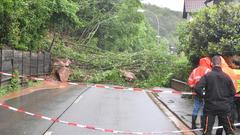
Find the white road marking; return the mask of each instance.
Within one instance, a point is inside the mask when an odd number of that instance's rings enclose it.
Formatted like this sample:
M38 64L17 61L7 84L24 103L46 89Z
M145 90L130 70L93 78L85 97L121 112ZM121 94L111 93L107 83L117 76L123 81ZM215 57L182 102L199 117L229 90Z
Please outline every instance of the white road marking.
M53 132L49 131L44 134L45 135L52 135L52 133Z
M82 97L81 95L74 103L76 104L79 103Z

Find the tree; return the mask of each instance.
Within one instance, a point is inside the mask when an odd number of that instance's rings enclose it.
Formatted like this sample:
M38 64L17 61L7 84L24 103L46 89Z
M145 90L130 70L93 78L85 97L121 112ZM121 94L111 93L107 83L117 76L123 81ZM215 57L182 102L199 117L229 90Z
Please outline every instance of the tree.
M194 16L193 20L181 25L179 29L180 50L184 51L193 64L199 57L212 55L217 54L227 55L240 54L240 11L240 4L231 4L227 5L223 3L217 6L216 5L210 8L206 8L202 10Z
M42 0L0 0L0 18L1 16L0 24L0 28L1 32L0 37L0 43L5 46L18 49L25 50L43 50L46 46L47 33L49 29L53 27L54 29L58 28L59 32L66 32L69 27L74 25L74 27L81 24L79 19L76 14L78 10L78 5L70 0L52 0L54 1Z
M97 32L98 40L97 46L100 48L107 50L124 51L128 50L129 51L138 51L142 49L147 45L151 46L152 45L156 45L155 42L155 33L147 23L146 25L146 20L142 14L137 12L137 8L138 10L141 6L141 3L137 0L131 0L129 1L125 1L118 4L116 9L117 13L115 13L115 18L112 18L107 21L103 22L100 26L98 31Z
M1 15L0 28L1 32L0 39L1 44L4 44L13 48L16 48L26 50L29 48L39 48L39 42L41 42L42 36L43 36L46 29L45 27L46 21L48 18L49 13L49 9L47 7L47 1L45 0L32 1L28 0L2 0L0 3L0 17Z
M162 39L166 38L168 41L168 47L174 47L175 49L177 42L178 44L178 38L176 33L176 29L178 24L183 21L181 12L173 11L167 8L162 8L152 5L147 4L143 6L145 10L146 8L146 12L143 13L145 14L147 19L153 28L157 30L158 28L159 27L159 33ZM158 25L156 18L157 17L153 15L156 14L159 20L159 26Z
M60 37L67 36L65 35L70 35L70 33L74 32L76 28L78 28L84 25L83 21L79 18L77 14L79 11L79 5L78 3L71 0L52 0L54 1L50 1L48 6L51 9L49 17L48 25L48 29L52 35L52 40L49 48L48 49L49 52L51 52L53 46L58 34L60 34Z

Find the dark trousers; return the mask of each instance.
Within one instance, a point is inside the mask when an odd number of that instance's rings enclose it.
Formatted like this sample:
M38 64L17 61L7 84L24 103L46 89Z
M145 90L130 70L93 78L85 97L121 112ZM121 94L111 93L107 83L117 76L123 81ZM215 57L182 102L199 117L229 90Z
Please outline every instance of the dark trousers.
M219 129L216 130L216 135L223 135L223 128L221 128ZM233 113L231 115L230 120L232 125L233 125L234 119L234 111L232 111ZM218 126L223 126L223 123L220 119L218 122ZM236 128L234 127L233 127L234 129Z
M233 104L233 108L231 112L230 118L232 125L233 125L235 118L235 110L238 110L236 106L237 106L236 102L234 106ZM216 135L223 135L223 128L221 128L219 129L216 130ZM218 122L218 126L223 126L223 123L220 119ZM235 127L234 128L235 130Z
M235 97L234 102L233 108L231 114L231 119L232 121L231 120L232 123L237 122L235 123L240 123L240 97ZM216 134L217 135L223 135L223 129L217 129ZM221 120L220 122L219 120L218 126L222 126ZM240 126L236 126L236 128L240 128Z
M215 120L215 118L217 115L219 120L223 126L224 129L226 133L226 135L234 135L234 131L230 118L230 114L226 113L206 113L205 111L204 116L205 122L203 131L203 135L211 135L212 130Z
M237 115L237 118L236 119L238 124L240 121L240 98L238 97L239 98L235 98L235 102Z

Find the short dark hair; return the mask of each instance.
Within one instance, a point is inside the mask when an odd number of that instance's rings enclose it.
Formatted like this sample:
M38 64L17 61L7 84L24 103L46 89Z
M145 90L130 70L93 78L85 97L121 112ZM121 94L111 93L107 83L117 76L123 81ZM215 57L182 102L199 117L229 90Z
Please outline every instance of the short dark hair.
M221 59L219 55L217 55L213 57L212 60L213 66L221 66Z

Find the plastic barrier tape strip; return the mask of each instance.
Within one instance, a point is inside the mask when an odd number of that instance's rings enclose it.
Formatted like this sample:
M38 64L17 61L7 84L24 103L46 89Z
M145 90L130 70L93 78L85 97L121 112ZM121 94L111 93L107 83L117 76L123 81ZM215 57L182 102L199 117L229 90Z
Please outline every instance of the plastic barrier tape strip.
M26 114L35 118L40 119L46 120L48 121L61 123L66 125L71 126L82 128L88 129L91 130L99 131L108 133L119 134L124 134L141 135L148 135L159 134L176 133L192 132L197 131L201 131L202 129L187 130L177 131L169 131L151 132L140 132L122 131L110 129L107 129L96 127L92 125L85 125L72 122L65 121L58 119L48 117L43 115L31 113L31 112L24 111L23 109L18 109L14 107L10 106L6 104L0 103L0 106L3 108L17 112L21 113ZM221 126L217 127L215 127L212 129L224 128ZM236 123L235 126L239 126L240 124L240 123Z
M3 108L17 112L29 115L35 118L40 119L46 120L48 121L61 123L66 125L71 126L82 128L88 129L91 130L99 131L108 133L119 134L125 134L142 135L147 135L160 134L177 133L191 132L198 131L202 131L202 129L185 130L177 131L169 131L151 132L140 132L122 131L110 129L107 129L96 127L92 125L85 125L72 122L65 121L58 119L48 117L43 115L31 113L31 112L24 111L23 109L18 109L14 107L10 106L6 104L0 103L0 106ZM224 128L221 126L217 126L217 127L212 128L215 129ZM240 126L240 123L237 123L233 125L236 126Z
M196 93L194 92L190 92L176 91L174 90L170 91L166 91L159 89L154 89L150 90L139 88L129 88L121 86L112 86L112 87L105 85L97 84L91 87L100 88L110 89L121 90L129 91L140 92L145 92L160 93L176 94L181 95L196 95ZM33 80L43 81L47 79L42 78L32 77ZM8 76L15 76L13 75L8 73L0 72L0 74ZM81 84L77 83L69 82L70 85L83 85ZM240 97L240 94L236 94L235 97ZM21 76L19 77L23 77L25 76Z

